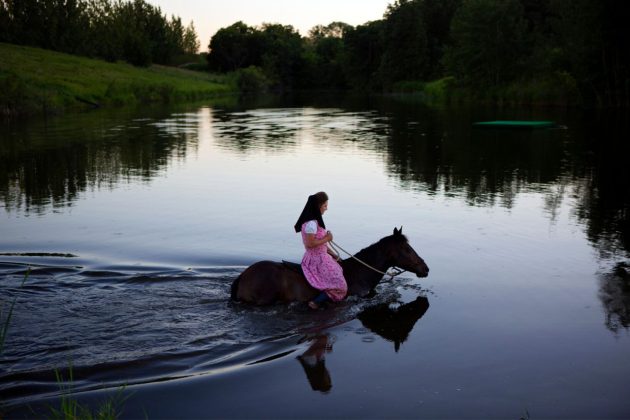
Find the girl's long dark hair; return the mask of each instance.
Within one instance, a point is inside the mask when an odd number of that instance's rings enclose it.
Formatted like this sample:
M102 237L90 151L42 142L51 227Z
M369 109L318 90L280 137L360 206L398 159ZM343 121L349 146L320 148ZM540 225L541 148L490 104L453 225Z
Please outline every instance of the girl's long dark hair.
M303 210L294 226L295 232L300 232L303 224L308 221L312 220L316 220L320 227L325 228L325 224L323 220L320 208L328 199L328 195L323 191L309 196L306 204Z

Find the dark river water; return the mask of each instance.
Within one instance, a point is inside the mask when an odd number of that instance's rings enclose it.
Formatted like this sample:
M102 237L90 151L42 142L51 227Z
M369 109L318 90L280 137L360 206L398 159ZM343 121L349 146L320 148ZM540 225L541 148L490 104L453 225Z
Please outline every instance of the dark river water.
M403 98L358 99L330 97L242 103L230 99L218 104L89 113L0 125L0 327L13 307L0 360L0 417L44 417L69 390L81 403L96 409L107 398L123 394L122 418L272 417L277 418L630 418L630 119L623 113L550 109L431 108ZM352 298L325 310L313 311L301 304L255 308L229 302L230 283L250 264L261 259L300 261L304 247L292 228L309 194L322 190L331 197L325 223L342 247L354 253L400 228L432 270L426 279L408 273L381 283L373 299ZM557 128L530 130L472 128L472 122L497 119L552 120Z

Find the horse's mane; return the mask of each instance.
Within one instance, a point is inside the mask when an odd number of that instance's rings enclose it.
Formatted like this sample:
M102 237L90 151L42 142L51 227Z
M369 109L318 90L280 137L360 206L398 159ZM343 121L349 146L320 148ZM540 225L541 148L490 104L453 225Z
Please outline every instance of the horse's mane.
M406 236L402 234L392 235L381 238L380 240L364 248L355 254L354 254L356 258L363 259L374 259L379 254L382 247L387 245L390 243L395 241L408 242L408 240Z

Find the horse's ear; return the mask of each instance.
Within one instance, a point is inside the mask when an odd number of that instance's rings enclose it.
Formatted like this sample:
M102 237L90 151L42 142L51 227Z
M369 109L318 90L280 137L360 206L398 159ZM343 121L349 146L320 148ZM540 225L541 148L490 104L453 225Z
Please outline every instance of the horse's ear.
M399 230L396 228L394 228L393 235L396 236L400 235L401 234L401 230Z

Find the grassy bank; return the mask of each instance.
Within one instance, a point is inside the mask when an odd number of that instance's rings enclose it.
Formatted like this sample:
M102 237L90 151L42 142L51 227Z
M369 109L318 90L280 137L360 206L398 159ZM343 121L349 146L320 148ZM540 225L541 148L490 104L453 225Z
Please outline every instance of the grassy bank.
M38 114L48 114L89 107L130 105L142 103L169 102L199 100L236 92L236 85L231 79L225 76L161 66L152 66L148 68L138 68L125 63L112 63L35 48L0 43L0 114L4 116Z

